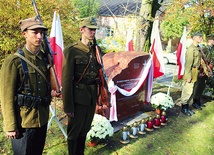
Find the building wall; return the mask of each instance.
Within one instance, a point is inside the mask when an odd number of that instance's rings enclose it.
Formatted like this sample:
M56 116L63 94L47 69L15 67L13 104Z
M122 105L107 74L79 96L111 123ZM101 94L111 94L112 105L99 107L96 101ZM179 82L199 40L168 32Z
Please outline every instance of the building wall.
M99 29L97 31L96 38L100 39L100 38L104 39L106 37L111 36L115 37L120 36L122 38L126 39L127 35L128 35L129 31L133 31L131 32L136 33L137 26L136 22L136 18L122 17L116 17L100 16L97 22L99 26Z

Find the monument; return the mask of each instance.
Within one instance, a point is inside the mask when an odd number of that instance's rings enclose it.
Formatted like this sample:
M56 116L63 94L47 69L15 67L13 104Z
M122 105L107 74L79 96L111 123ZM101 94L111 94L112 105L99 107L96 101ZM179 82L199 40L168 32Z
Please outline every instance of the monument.
M113 101L117 105L113 105L112 104L112 108L115 106L116 110L115 110L110 109L110 118L112 113L116 114L117 120L121 120L126 118L137 113L141 109L145 103L145 99L147 94L148 75L151 64L151 59L149 54L144 52L130 51L123 51L121 52L114 52L108 53L103 56L103 61L105 73L108 78L108 84L111 83L110 90L113 82L114 91L111 90L111 97L115 97L115 101ZM116 119L109 119L109 120L112 121Z

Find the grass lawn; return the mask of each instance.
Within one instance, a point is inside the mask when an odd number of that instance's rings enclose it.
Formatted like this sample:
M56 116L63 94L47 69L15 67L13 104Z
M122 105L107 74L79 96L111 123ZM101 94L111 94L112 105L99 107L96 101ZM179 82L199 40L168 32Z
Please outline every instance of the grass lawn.
M130 144L123 144L119 141L121 137L121 131L116 132L113 136L105 140L100 142L96 147L90 147L86 146L85 153L87 155L154 155L213 155L214 153L214 102L207 97L203 99L206 101L206 107L200 111L196 111L196 114L190 117L183 115L180 111L180 107L178 103L173 109L169 109L166 111L168 116L168 121L167 125L155 130L144 135L137 135L140 136L136 139L130 139ZM44 155L67 155L67 147L66 140L64 136L55 121L53 121L51 126L48 131L46 143L44 151ZM0 125L0 154L8 155L12 154L10 141L5 137L5 134L2 130L2 123ZM65 128L65 116L61 110L61 106L57 106L57 115ZM171 92L170 94L175 102L177 102L180 96L180 91L176 89L171 88ZM166 93L167 89L160 86L158 86L153 89L153 93L161 91ZM154 111L146 111L150 114L155 116ZM0 121L2 122L2 117L0 112ZM57 103L60 105L62 103Z

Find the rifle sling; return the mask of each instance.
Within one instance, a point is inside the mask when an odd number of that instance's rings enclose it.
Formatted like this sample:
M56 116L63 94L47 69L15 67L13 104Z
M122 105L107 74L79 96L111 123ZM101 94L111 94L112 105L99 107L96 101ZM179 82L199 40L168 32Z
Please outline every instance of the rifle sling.
M90 54L88 63L84 69L84 70L79 79L77 82L78 85L79 83L82 79L86 72L86 71L88 68L92 58L92 54Z
M29 64L31 66L38 72L39 72L40 75L44 78L47 83L48 83L48 81L44 74L43 74L41 70L39 70L36 66L23 56L21 54L17 53L14 54L18 56L19 56L19 57Z

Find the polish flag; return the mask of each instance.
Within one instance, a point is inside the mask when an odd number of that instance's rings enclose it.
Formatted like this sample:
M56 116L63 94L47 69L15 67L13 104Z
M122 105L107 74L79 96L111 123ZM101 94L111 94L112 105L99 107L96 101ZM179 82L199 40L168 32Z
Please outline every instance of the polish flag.
M158 20L155 20L153 23L152 31L151 36L151 42L150 53L152 60L151 66L147 77L148 82L147 86L147 90L145 102L148 104L150 101L151 96L152 92L153 84L153 79L156 78L157 78L165 74L165 67L163 63L162 46L160 38L159 30L158 26L159 22Z
M158 26L159 24L159 20L155 20L153 23L153 25L151 35L151 42L150 53L152 54L153 68L153 73L154 71L153 76L155 78L157 78L165 74L165 67L163 61L162 46L160 38L159 30Z
M182 78L184 74L185 61L186 47L186 35L187 37L186 30L186 25L184 28L182 37L181 37L179 45L178 45L176 54L178 67L178 79L182 79Z
M128 32L126 42L126 51L134 51L133 37L133 30L128 30Z
M53 52L54 64L58 81L59 81L59 85L61 86L62 80L62 69L63 53L64 47L62 31L61 26L60 20L60 16L55 10L52 25L52 26L50 34L50 46Z

